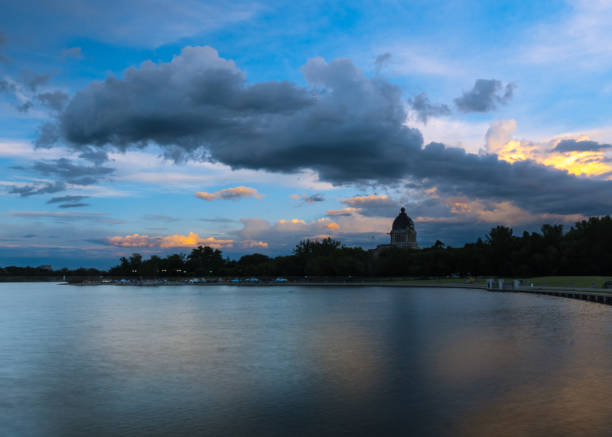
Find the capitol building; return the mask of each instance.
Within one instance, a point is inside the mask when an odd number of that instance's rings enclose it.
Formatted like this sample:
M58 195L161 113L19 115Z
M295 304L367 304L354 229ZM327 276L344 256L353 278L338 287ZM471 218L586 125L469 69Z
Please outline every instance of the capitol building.
M413 220L406 214L406 210L402 207L398 216L394 219L390 233L390 244L379 245L375 250L377 252L389 248L396 247L410 249L419 249L416 239L416 233Z

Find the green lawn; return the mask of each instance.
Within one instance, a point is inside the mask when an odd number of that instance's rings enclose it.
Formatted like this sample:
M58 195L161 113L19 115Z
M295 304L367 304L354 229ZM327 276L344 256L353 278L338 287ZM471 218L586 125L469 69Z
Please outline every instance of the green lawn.
M528 283L533 282L535 286L572 287L581 288L588 288L594 286L596 288L601 288L605 281L612 280L612 276L549 276L547 277L537 277L524 279L523 282L528 284Z

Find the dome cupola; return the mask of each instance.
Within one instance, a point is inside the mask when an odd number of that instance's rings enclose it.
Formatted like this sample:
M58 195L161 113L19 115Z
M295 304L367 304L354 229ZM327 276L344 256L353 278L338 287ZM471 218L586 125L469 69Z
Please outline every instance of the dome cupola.
M390 234L390 245L403 248L419 249L416 240L416 233L413 220L406 214L406 210L402 207L399 214L393 222Z
M404 207L402 207L399 214L393 222L392 227L392 231L399 230L414 230L414 224L411 218L407 215Z

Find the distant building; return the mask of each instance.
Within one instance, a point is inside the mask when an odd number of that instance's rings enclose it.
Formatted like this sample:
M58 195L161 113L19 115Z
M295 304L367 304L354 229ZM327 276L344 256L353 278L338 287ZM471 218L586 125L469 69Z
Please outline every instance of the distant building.
M43 265L36 267L40 270L47 271L53 271L53 269L51 265Z
M418 245L416 241L416 233L413 220L406 214L406 210L402 207L398 216L394 219L390 233L390 244L379 245L375 250L376 253L389 248L396 247L408 249L419 249Z
M414 223L410 217L406 214L406 210L402 207L399 214L393 222L390 234L390 245L403 248L417 249L418 247L416 240L416 233Z

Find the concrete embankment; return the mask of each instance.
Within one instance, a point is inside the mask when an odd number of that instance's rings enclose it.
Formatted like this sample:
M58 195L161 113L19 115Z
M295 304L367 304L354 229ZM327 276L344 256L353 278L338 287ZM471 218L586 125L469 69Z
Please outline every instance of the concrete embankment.
M594 302L612 305L612 294L595 288L584 288L578 289L574 288L552 287L533 287L517 286L519 287L505 288L502 289L493 287L494 288L487 287L486 290L494 292L514 292L553 296Z

